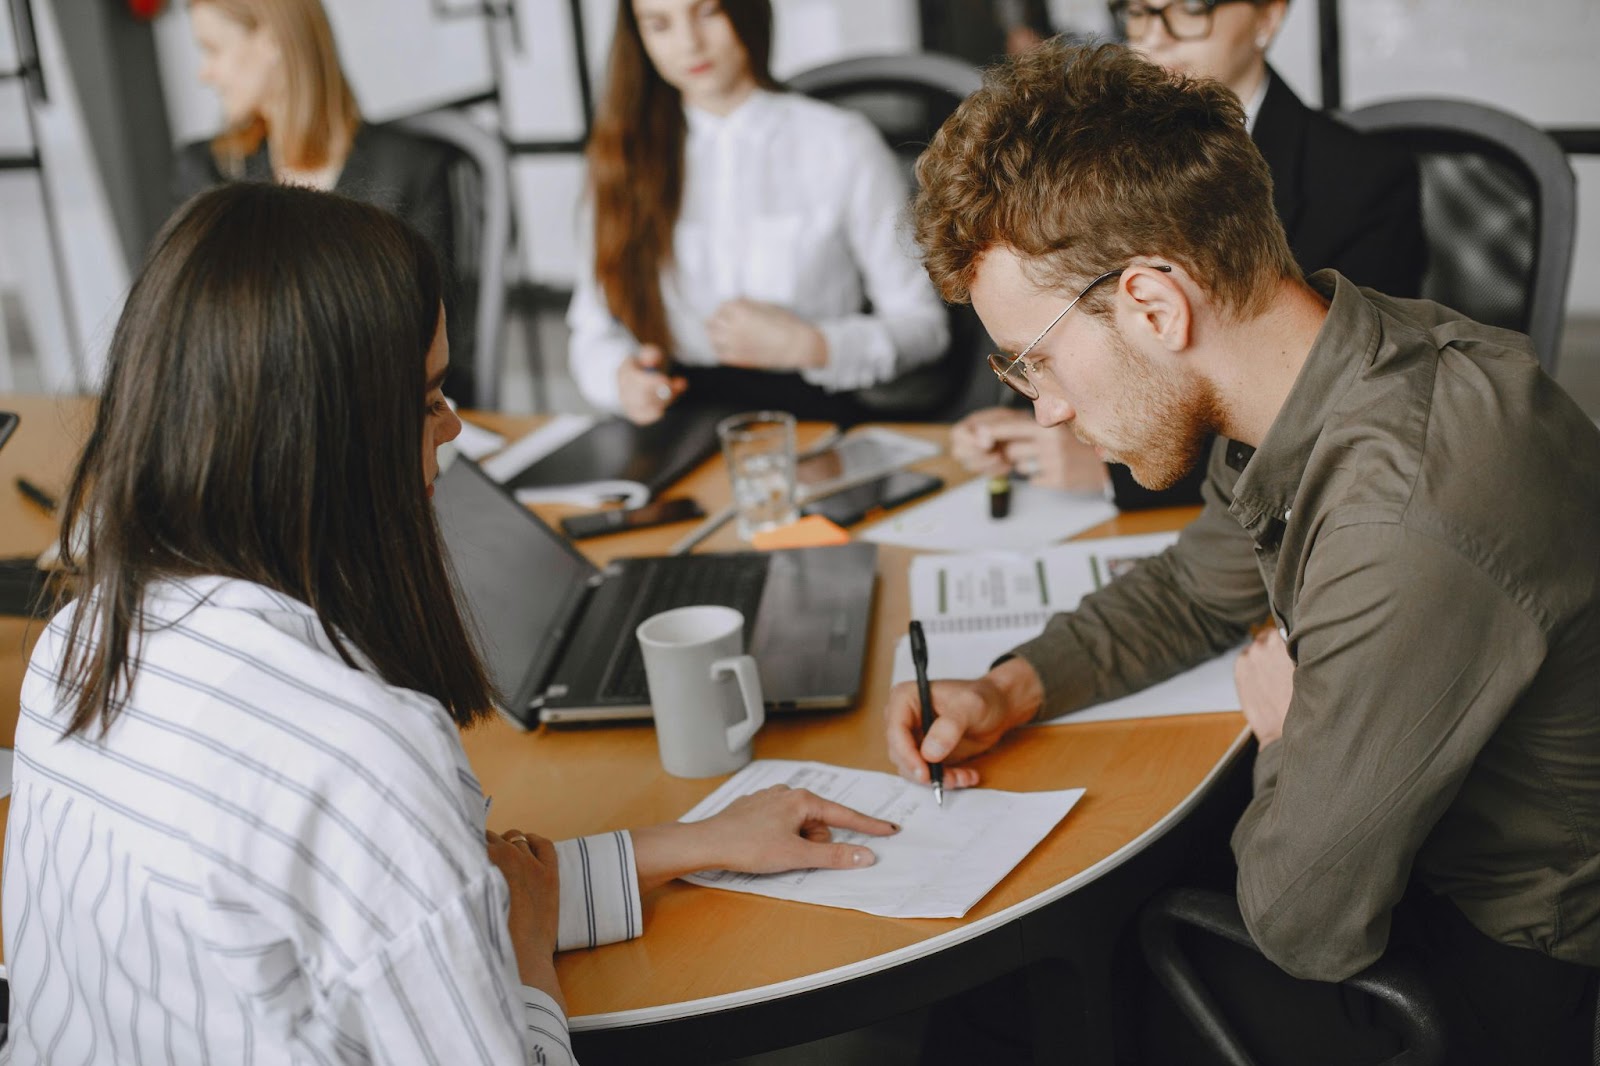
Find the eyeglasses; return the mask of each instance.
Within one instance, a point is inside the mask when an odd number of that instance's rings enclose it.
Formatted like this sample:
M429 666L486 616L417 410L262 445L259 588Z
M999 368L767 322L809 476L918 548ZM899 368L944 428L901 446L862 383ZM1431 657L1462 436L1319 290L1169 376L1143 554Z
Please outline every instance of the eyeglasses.
M988 356L989 365L1001 382L1030 401L1038 399L1040 394L1037 386L1029 375L1038 375L1038 365L1026 361L1026 357L1070 310L1090 291L1096 286L1107 280L1121 276L1128 268L1121 268L1103 274L1090 281L1023 351L1015 356L1001 353L993 353ZM1173 268L1168 265L1155 265L1154 269L1170 273Z
M1152 18L1159 20L1170 37L1176 40L1201 40L1208 37L1212 28L1215 7L1232 2L1256 2L1256 0L1176 0L1160 7L1151 6L1136 0L1114 0L1108 6L1119 31L1125 39L1132 41L1142 38L1150 31Z

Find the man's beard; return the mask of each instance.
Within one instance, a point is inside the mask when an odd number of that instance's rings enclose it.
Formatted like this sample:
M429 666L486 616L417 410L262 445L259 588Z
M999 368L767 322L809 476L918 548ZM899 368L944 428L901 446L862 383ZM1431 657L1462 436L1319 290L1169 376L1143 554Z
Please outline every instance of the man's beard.
M1111 453L1110 459L1127 464L1134 480L1147 489L1160 492L1177 484L1201 461L1224 418L1221 402L1210 382L1198 376L1159 371L1114 329L1109 331L1109 343L1126 370L1121 413L1123 417L1121 440L1114 446L1092 441Z

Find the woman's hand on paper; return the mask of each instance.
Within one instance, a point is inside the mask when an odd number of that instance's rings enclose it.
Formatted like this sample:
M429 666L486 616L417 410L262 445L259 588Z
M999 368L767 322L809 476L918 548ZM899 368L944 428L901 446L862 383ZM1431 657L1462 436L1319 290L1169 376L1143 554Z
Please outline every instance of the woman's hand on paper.
M1289 654L1285 643L1277 630L1269 627L1261 631L1239 655L1235 665L1235 679L1242 711L1260 746L1264 748L1280 738L1293 694L1295 664Z
M1023 659L1012 658L990 670L985 676L973 681L935 681L930 685L936 719L923 737L917 683L907 681L893 687L884 709L888 755L903 778L922 783L930 781L929 762L943 762L943 781L946 789L977 786L981 778L976 767L957 765L991 748L1010 730L1031 720L1042 699L1042 686L1035 671Z
M656 345L646 344L641 347L634 357L626 361L619 367L617 376L621 409L626 418L638 425L647 425L657 421L685 390L687 383L683 378L669 376L666 372L667 360L662 350Z
M744 299L724 302L706 321L707 334L719 362L728 366L779 371L822 367L828 363L827 338L814 326L781 306Z
M832 827L885 837L898 831L898 826L818 796L809 791L778 785L737 799L714 816L699 822L665 824L632 831L636 863L642 891L687 873L713 868L752 873L774 873L797 869L847 869L871 866L877 859L868 847L832 841Z
M559 914L559 873L555 847L548 839L513 829L502 835L486 831L488 857L505 878L510 894L509 932L522 983L547 992L565 1012L565 1003L556 977L554 958L557 942Z
M1084 492L1102 491L1107 479L1106 467L1090 447L1080 442L1064 428L1040 426L1025 410L995 407L975 412L957 423L951 434L951 453L968 469L986 476L1015 472L1029 478L1031 483L1047 488Z

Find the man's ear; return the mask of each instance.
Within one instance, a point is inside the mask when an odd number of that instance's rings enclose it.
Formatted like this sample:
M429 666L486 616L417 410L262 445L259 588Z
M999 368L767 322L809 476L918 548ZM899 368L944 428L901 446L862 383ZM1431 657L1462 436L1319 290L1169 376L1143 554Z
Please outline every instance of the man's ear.
M1171 273L1142 265L1133 265L1124 271L1118 283L1119 311L1125 331L1137 336L1143 336L1171 352L1182 352L1190 346L1193 323L1193 310L1186 293Z

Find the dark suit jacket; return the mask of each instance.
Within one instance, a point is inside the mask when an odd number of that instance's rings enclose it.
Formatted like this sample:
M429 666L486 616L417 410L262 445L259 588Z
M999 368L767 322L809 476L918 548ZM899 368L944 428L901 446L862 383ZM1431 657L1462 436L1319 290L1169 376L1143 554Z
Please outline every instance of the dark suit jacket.
M469 403L472 396L472 320L465 307L458 314L453 280L455 243L449 172L457 157L455 148L384 125L363 124L358 128L352 147L335 187L336 193L384 208L406 221L434 245L446 274L446 308L453 360L444 390L453 397ZM267 145L244 159L240 174L223 174L207 142L196 142L178 150L172 186L175 202L183 202L195 194L229 180L273 181Z
M1269 67L1269 85L1251 135L1272 171L1274 204L1295 257L1305 275L1326 268L1336 269L1357 284L1399 297L1418 297L1427 260L1421 224L1420 185L1415 161L1409 154L1352 130L1327 114L1307 108ZM1181 484L1155 494L1135 483L1125 465L1110 466L1116 501L1123 510L1199 503L1205 465L1203 461Z

